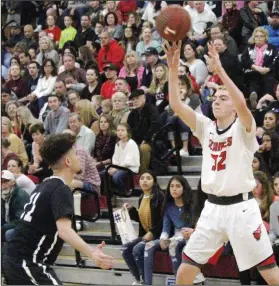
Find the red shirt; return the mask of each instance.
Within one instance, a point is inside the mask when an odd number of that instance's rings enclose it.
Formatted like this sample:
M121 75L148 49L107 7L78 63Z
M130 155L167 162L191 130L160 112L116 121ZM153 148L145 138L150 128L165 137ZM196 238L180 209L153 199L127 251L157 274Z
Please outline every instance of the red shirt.
M55 26L54 28L50 30L49 28L45 29L46 32L51 39L55 41L53 42L59 42L61 33L61 29L59 27Z
M108 80L105 82L104 82L101 88L100 94L106 99L111 99L112 96L115 92L115 82L112 82Z
M120 0L119 4L118 5L117 9L121 11L123 17L123 21L126 23L128 19L128 16L130 12L135 12L137 9L137 5L135 0Z

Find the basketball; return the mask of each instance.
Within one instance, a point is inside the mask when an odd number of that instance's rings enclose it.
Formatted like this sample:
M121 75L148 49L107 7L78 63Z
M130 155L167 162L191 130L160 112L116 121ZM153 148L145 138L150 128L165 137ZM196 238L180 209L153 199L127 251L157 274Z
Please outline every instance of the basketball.
M162 10L162 11L156 18L156 26L157 30L161 37L169 41L177 41L182 40L185 38L191 27L191 19L189 14L182 6L176 5L171 5Z

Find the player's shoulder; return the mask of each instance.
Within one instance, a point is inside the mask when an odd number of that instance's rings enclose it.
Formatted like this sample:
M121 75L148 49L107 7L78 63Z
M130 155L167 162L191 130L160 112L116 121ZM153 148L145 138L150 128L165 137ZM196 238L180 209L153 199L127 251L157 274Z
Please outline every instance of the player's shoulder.
M57 189L57 188L62 189L70 189L61 179L57 178L48 177L50 178L46 178L36 189L36 192L43 192L50 193Z

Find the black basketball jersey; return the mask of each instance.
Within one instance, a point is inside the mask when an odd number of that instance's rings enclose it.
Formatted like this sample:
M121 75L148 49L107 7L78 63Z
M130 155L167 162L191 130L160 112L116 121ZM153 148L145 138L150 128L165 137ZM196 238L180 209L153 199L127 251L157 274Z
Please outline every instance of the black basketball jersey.
M5 254L17 258L23 258L27 260L31 260L35 263L53 263L56 259L62 247L63 242L58 236L56 222L59 218L66 217L71 218L74 213L73 200L73 196L70 188L58 177L51 177L40 184L34 191L31 196L29 201L25 206L19 222L15 230L15 232L11 240L5 247Z

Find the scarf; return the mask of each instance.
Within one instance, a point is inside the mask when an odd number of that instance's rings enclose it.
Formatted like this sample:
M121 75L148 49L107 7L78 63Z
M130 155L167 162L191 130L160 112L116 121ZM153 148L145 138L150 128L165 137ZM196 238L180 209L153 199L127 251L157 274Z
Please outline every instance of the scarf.
M264 45L260 47L255 46L255 50L256 54L255 63L256 66L262 66L263 64L264 57L264 53L267 47L267 44Z

